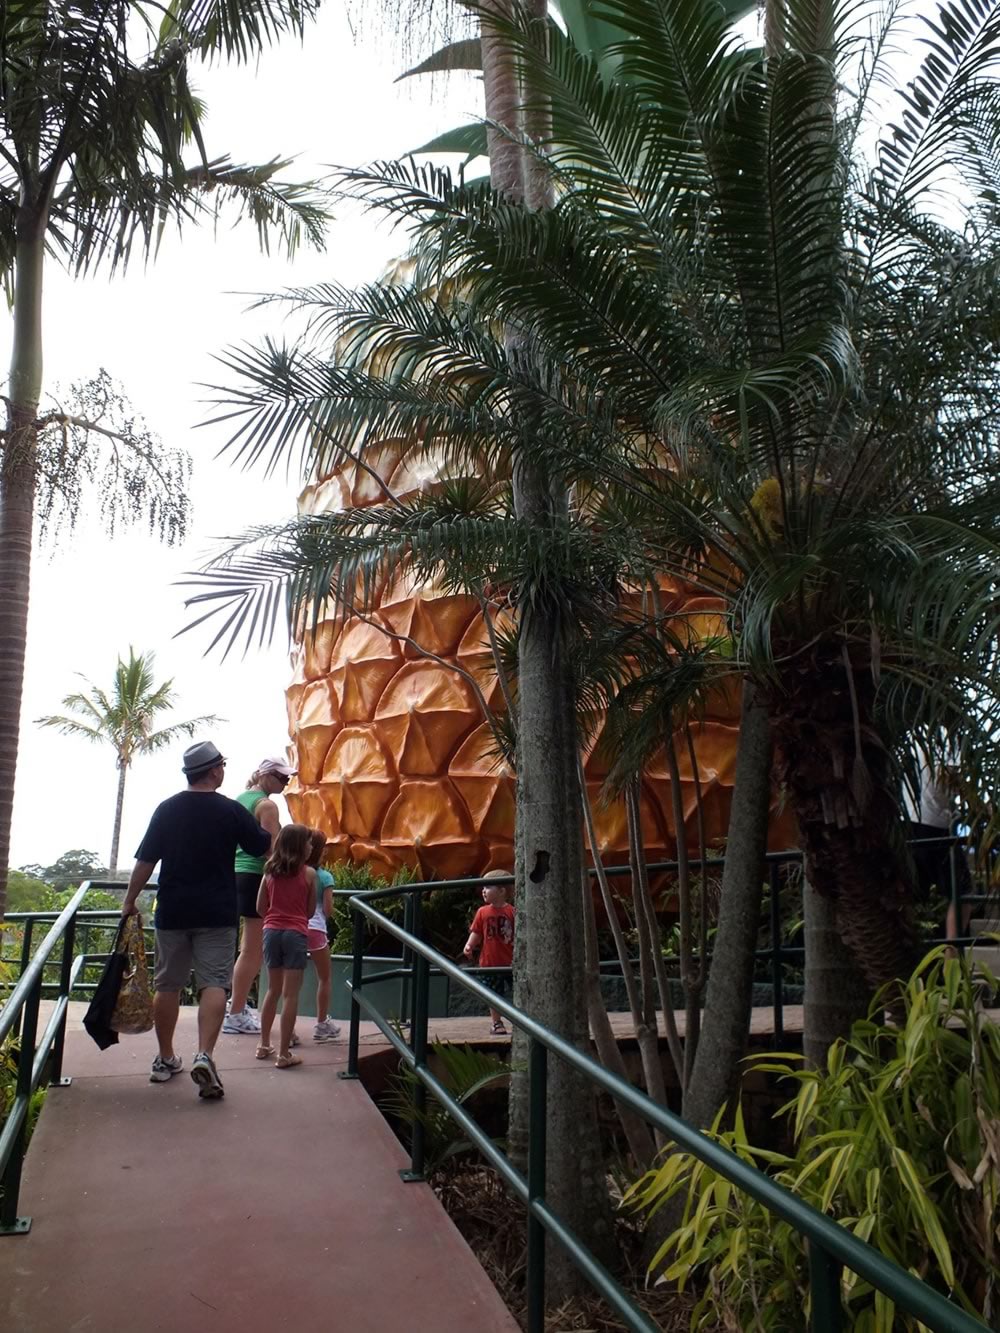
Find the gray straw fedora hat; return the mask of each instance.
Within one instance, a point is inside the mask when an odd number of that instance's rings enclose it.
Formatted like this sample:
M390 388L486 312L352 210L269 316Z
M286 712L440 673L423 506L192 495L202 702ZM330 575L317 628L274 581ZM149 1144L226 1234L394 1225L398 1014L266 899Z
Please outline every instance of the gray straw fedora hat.
M182 771L187 775L200 771L206 770L225 761L224 757L214 744L206 741L190 746L184 751Z

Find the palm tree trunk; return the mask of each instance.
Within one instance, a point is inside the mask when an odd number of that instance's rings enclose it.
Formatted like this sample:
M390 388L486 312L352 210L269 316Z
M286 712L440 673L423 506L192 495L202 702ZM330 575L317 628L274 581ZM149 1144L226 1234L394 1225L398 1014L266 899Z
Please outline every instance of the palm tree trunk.
M589 1020L598 1057L603 1066L625 1081L631 1081L618 1041L611 1026L606 1006L601 992L596 918L590 877L584 872L581 883L582 909L586 958L585 979ZM650 1128L642 1118L626 1107L616 1103L616 1110L637 1172L641 1173L651 1167L656 1151L656 1146Z
M719 1110L734 1093L750 1027L753 969L763 889L771 777L771 735L768 711L752 682L744 683L734 788L725 857L717 933L715 937L698 1049L683 1100L683 1117L699 1128L709 1127Z
M491 187L509 200L521 200L523 191L520 147L497 127L516 132L518 124L518 87L515 67L506 53L503 37L482 17L481 22L481 44L485 117L493 124L487 129ZM513 1161L522 1171L526 1170L528 1150L528 1048L523 1036L516 1027L512 1034L512 1072L509 1097L508 1151ZM520 820L515 817L515 890L514 901L517 920L514 954L514 1001L524 1006L519 978L526 977L528 968L528 939L525 908L525 883L520 845ZM499 19L510 21L512 0L492 0L490 7Z
M895 799L891 793L887 757L874 723L874 687L870 663L852 663L845 649L818 643L810 656L782 675L774 695L775 736L782 773L802 839L806 877L813 889L836 904L838 929L872 992L908 976L916 960L911 891L904 875L901 823Z
M127 765L119 761L119 775L112 841L109 862L109 874L113 876L117 870L117 865L123 809Z
M812 1068L825 1069L828 1050L834 1041L849 1034L852 1024L866 1015L871 996L852 957L843 942L837 923L836 904L817 893L806 880L803 886L805 958L804 1053L807 1062Z
M520 626L518 653L519 714L517 732L515 1002L579 1049L589 1051L585 944L577 894L583 872L581 800L576 772L577 746L572 674L558 626L532 616ZM549 1071L547 1193L550 1203L585 1243L606 1257L612 1242L610 1211L593 1090L556 1060ZM519 131L520 88L505 38L482 22L482 56L486 118L500 128L488 130L491 183L496 192L534 208L547 206L549 183L537 172L531 172L532 198L525 199L525 169L521 146L509 136ZM508 1146L513 1159L523 1167L527 1156L528 1100L524 1042L515 1031L513 1063L522 1069L511 1080ZM515 479L515 511L524 522L547 523L553 499L544 476L523 467ZM547 1296L556 1305L581 1286L581 1278L560 1247L551 1247L547 1265ZM492 9L501 20L512 17L511 0L492 0Z
M583 1053L590 1050L586 989L586 953L578 889L583 875L582 812L576 764L578 746L572 670L567 642L551 616L524 614L518 631L518 689L519 711L516 763L517 885L521 887L516 933L522 942L520 957L515 960L515 994L518 1005ZM559 1060L551 1060L548 1072L547 1146L547 1200L580 1239L607 1260L612 1243L610 1208L593 1085ZM581 1276L561 1246L551 1245L547 1262L547 1293L550 1304L559 1304L582 1286ZM536 473L515 482L515 510L523 522L544 522L547 509ZM514 1124L524 1112L522 1086L520 1098L510 1108Z
M0 463L0 924L5 914L11 828L28 621L37 449L37 413L42 381L42 307L44 232L41 220L22 206L17 221L14 290L14 325L6 431Z
M481 23L481 53L484 88L484 109L488 122L487 141L492 189L510 199L519 201L523 195L522 147L512 136L518 131L520 97L516 71L506 39L490 25L484 17ZM511 21L512 11L510 0L488 0L486 7L494 12L500 21Z
M589 1052L585 946L578 894L583 870L581 797L577 777L576 707L567 645L552 618L525 615L519 628L515 875L515 1002L581 1051ZM547 1201L585 1244L607 1259L612 1245L610 1207L593 1088L560 1061L550 1061L548 1079L547 1152ZM481 32L486 119L515 133L519 127L520 88L505 39L484 21ZM501 132L489 131L491 184L497 191L534 209L548 204L549 181L537 171L531 173L532 195L525 198L525 169L520 145ZM522 466L515 471L514 510L521 522L546 525L561 501L538 470ZM528 1132L527 1079L523 1072L511 1077L509 1146L513 1159L524 1165ZM582 1278L560 1246L550 1245L547 1260L547 1298L557 1305L582 1286ZM512 12L510 0L491 0L497 17L508 20ZM515 1036L513 1062L523 1066L524 1043ZM533 17L541 17L538 4L532 5Z

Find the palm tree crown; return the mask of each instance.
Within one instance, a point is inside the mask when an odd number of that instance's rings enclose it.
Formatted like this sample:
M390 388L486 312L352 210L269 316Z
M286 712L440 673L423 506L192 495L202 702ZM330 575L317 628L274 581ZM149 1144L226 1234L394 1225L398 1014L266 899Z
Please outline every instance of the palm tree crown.
M57 728L62 734L82 737L91 741L111 745L115 751L120 776L109 866L111 873L116 872L126 772L137 757L157 752L183 736L191 737L197 729L215 724L219 719L211 714L160 728L156 728L157 719L175 706L173 679L154 684L154 652L137 654L130 646L128 660L118 660L112 687L108 692L88 681L88 691L69 694L61 701L68 714L46 716L35 720L38 725Z

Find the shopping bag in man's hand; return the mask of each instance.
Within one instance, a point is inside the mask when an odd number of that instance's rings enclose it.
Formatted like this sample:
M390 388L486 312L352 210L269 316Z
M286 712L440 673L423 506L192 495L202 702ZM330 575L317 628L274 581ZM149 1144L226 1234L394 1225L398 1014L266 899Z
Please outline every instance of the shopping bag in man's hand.
M121 979L116 1003L110 1021L110 1027L119 1034L137 1035L151 1030L153 1026L153 1003L147 966L141 916L133 914L124 919L119 947L126 958L125 970Z
M111 1026L111 1020L118 998L120 988L127 964L127 958L121 947L126 921L134 918L123 918L119 926L113 950L108 958L83 1021L84 1027L102 1051L119 1042L118 1034Z

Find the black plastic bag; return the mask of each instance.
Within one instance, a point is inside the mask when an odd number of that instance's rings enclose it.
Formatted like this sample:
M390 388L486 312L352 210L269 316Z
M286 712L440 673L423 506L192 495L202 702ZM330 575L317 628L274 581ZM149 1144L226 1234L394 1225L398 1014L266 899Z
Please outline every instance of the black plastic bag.
M117 1001L122 981L128 962L127 956L120 948L125 922L125 918L120 922L113 950L106 962L100 979L83 1021L86 1030L102 1051L119 1042L119 1034L110 1025Z

